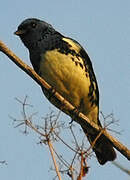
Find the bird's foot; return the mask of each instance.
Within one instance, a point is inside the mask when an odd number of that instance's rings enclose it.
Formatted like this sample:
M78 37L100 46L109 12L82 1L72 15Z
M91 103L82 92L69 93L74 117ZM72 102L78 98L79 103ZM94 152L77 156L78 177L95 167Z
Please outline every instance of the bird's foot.
M70 119L72 120L68 123L71 124L72 124L74 120L75 119Z
M72 123L76 118L79 114L80 112L78 108L74 108L71 112L72 116L71 115L72 118L70 122L69 123L69 124L73 124Z
M56 91L55 88L51 87L49 90L49 95L48 100L52 100L51 99L55 94Z

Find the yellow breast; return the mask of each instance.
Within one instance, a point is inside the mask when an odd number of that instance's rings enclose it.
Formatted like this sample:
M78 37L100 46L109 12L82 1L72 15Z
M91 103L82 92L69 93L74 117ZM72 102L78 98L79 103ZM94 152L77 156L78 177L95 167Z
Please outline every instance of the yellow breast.
M78 108L82 106L82 112L86 111L85 112L86 115L90 110L91 106L89 102L88 96L90 84L90 80L89 77L85 71L85 68L82 59L79 57L74 56L70 54L66 54L68 55L62 53L57 50L51 50L46 52L46 53L41 56L42 60L40 64L40 74L51 86L55 88L57 92L58 92L73 105ZM82 101L83 105L81 105Z

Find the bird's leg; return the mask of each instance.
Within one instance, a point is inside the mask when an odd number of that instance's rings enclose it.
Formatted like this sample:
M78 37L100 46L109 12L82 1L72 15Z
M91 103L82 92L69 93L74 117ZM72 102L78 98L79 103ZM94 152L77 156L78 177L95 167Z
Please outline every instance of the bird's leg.
M71 124L72 124L74 120L75 119L70 119L72 120L68 123Z
M75 108L71 111L72 113L72 118L70 122L68 123L71 124L72 124L75 118L79 115L80 111L79 108Z
M74 108L71 112L72 112L72 119L70 123L68 124L71 124L74 120L75 118L79 116L79 112L80 113L83 106L84 106L83 101L83 99L81 99L80 104L79 106Z
M56 91L55 88L51 87L48 92L49 92L49 95L48 100L52 100L51 99L55 94Z

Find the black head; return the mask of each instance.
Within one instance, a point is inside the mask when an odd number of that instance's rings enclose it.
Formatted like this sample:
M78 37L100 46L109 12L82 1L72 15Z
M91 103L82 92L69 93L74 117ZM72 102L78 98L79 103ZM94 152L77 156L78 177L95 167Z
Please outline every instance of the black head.
M19 36L25 45L26 46L29 48L34 43L40 40L49 33L53 33L55 31L51 25L45 22L38 19L32 18L24 20L20 25L19 25L17 30L14 34Z

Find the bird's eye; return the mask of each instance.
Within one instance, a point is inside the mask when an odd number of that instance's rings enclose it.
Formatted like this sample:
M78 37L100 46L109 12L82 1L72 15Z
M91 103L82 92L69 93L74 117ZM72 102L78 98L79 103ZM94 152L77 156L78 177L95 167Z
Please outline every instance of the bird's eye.
M33 23L31 24L32 28L35 28L37 24L35 23Z

